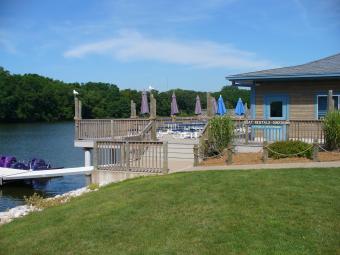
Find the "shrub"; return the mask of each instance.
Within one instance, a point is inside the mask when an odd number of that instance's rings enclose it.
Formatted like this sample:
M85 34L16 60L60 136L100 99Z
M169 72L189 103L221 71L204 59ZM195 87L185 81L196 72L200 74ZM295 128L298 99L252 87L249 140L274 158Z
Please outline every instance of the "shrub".
M95 183L92 183L88 185L88 189L92 191L95 190L99 189L99 185Z
M216 155L222 152L228 145L232 140L234 131L234 125L232 119L228 116L221 116L223 117L218 116L211 119L208 124L208 143L202 145L203 147L204 154L210 156Z
M68 199L63 197L51 198L44 198L38 194L36 193L35 192L32 196L28 197L24 196L24 199L27 205L36 207L37 208L41 209L55 206L59 205L63 203Z
M280 141L272 143L268 146L269 150L268 151L268 156L275 159L290 157L295 157L295 156L299 157L303 157L311 159L312 157L312 153L313 149L311 145L307 143L300 141ZM294 154L299 154L297 155L292 155ZM281 155L281 154L285 154L286 155Z
M340 148L340 112L339 110L337 111L333 111L326 114L324 121L324 126L325 144L328 150L335 150Z

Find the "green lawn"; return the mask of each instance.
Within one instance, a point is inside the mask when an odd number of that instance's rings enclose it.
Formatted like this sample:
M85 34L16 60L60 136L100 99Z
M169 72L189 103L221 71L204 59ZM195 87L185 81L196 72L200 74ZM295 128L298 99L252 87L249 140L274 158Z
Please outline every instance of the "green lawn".
M165 176L149 177L131 180L105 187L100 190L75 199L67 204L37 212L0 227L0 254L163 254L309 254L340 254L339 244L340 238L340 168L336 169L311 169L234 171L217 171L173 174Z

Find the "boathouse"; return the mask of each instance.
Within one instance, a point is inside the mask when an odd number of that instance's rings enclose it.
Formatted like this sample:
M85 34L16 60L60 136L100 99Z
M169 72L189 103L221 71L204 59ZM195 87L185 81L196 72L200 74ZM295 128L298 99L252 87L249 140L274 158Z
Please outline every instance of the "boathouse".
M327 97L330 90L332 94L334 109L340 109L340 54L336 54L331 56L301 65L251 72L228 76L227 79L232 82L232 86L247 87L251 88L251 106L250 110L252 119L279 120L318 120L323 118L327 112L328 102Z

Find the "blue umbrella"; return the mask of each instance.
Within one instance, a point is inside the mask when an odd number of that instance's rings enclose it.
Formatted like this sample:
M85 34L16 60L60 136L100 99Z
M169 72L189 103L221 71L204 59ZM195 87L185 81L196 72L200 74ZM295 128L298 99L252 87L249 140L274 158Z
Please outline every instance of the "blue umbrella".
M226 114L227 111L222 97L221 94L218 100L218 104L217 102L218 106L217 113L218 115L222 115Z
M241 98L239 98L235 109L235 114L239 116L243 115L245 114L245 110L244 105Z

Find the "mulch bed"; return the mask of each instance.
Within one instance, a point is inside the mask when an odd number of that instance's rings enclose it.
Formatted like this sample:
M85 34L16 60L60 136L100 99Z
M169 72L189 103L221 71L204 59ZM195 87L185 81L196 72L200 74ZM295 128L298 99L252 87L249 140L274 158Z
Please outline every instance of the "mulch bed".
M237 153L233 155L233 165L252 164L261 164L263 163L262 158L262 153ZM311 160L306 158L298 157L290 157L292 158L273 159L269 158L267 162L267 163L272 164L279 163L283 163L314 162ZM340 152L319 152L319 156L320 162L339 161L340 161ZM226 156L223 156L219 158L213 158L205 160L200 163L200 165L205 166L225 165L226 163Z

